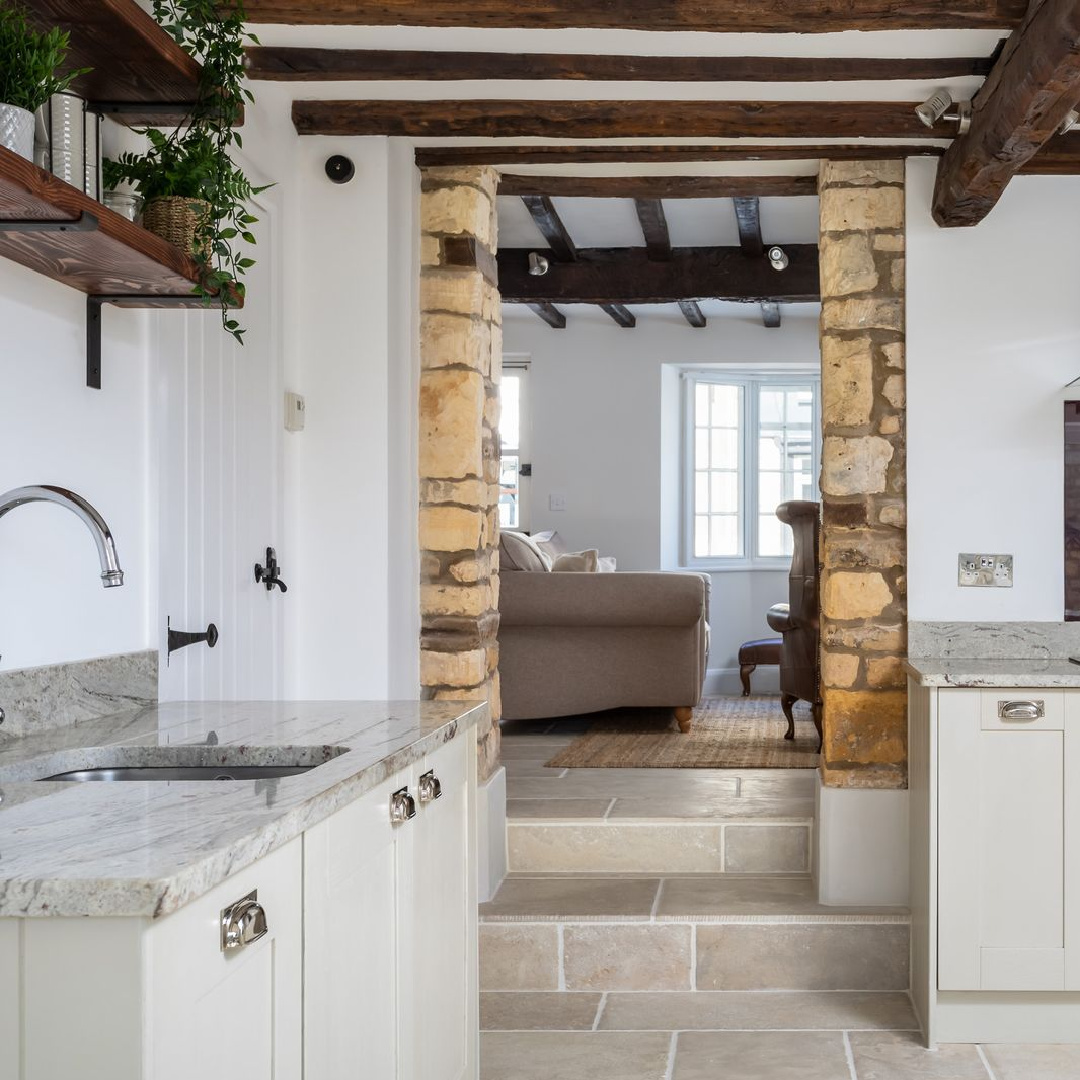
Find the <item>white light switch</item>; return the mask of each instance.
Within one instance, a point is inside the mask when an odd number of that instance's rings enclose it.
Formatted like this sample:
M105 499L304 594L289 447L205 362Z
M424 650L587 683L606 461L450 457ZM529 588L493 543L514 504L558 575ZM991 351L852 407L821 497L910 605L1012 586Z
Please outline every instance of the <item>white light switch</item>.
M565 495L561 494L549 494L549 511L565 511L567 508L567 500Z
M303 431L305 426L305 401L302 395L291 392L285 392L285 430L291 432Z

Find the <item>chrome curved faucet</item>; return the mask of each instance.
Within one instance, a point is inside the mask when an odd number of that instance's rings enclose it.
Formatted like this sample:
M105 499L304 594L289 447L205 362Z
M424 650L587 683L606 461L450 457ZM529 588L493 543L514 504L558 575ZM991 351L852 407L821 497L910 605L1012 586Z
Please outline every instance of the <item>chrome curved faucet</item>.
M97 510L78 494L66 489L49 485L41 485L16 488L0 496L0 518L19 505L37 502L47 502L61 506L73 512L87 527L91 533L98 551L103 588L122 586L124 575L119 563L114 541L110 529Z

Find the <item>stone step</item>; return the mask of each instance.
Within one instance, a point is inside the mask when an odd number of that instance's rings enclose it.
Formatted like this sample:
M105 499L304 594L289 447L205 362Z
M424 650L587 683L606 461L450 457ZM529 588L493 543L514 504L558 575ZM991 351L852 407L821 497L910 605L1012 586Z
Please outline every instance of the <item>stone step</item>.
M553 992L869 991L900 992L908 990L909 916L904 909L827 908L816 903L810 876L709 874L668 876L622 874L510 875L492 901L481 906L480 947L481 989L494 992Z

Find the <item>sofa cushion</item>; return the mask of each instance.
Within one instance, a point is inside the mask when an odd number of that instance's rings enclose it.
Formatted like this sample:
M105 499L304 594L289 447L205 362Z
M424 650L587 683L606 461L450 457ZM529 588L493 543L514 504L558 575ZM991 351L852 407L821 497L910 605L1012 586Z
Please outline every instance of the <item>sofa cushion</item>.
M599 572L615 572L617 568L616 556L600 556L598 560L598 566L597 568Z
M552 572L597 572L599 557L598 549L588 549L580 552L572 552L558 555L554 558L551 568Z
M551 561L531 537L519 532L505 530L500 533L500 569L506 571L548 572L551 568Z
M568 545L556 530L544 530L530 535L540 549L553 561L557 556L570 553Z

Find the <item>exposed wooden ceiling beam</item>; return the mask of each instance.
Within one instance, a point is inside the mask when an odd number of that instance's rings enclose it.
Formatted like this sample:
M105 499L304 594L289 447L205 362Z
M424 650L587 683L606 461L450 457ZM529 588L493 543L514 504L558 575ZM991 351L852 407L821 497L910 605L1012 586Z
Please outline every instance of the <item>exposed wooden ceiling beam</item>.
M548 196L523 196L522 200L551 250L552 255L557 261L569 262L578 259L577 251L573 241Z
M954 142L939 165L932 215L942 226L967 226L979 223L996 204L1010 180L1060 128L1070 110L1080 101L1080 5L1074 0L1034 0L1019 29L1011 35L997 63L975 99L970 130Z
M580 176L504 174L499 183L499 195L545 195L553 197L659 199L707 198L730 198L744 196L817 196L817 176L807 176Z
M546 301L528 302L526 306L551 327L555 329L562 329L566 327L566 316L552 304Z
M615 303L608 303L599 305L621 328L634 328L636 325L636 318L626 307L621 304Z
M923 0L898 4L891 0L861 0L857 3L838 3L833 0L795 0L782 4L763 4L758 0L667 0L659 4L630 0L552 0L531 4L513 0L427 0L422 5L413 0L247 0L245 7L249 21L258 23L470 27L587 28L677 31L815 33L860 30L1011 28L1024 16L1024 0Z
M592 163L597 164L629 162L660 163L719 161L813 160L824 158L835 160L864 160L871 149L875 161L921 155L940 156L946 151L944 147L922 143L898 144L875 144L871 147L861 144L739 144L595 145L582 143L569 145L508 145L433 147L420 147L414 152L418 167L490 164L494 165Z
M702 312L699 305L695 301L685 300L680 300L678 304L682 313L691 327L696 328L704 328L706 325L706 318Z
M528 274L528 249L504 249L498 253L500 294L510 303L655 304L714 298L742 302L814 302L820 299L817 245L789 245L784 248L791 262L781 274L773 270L765 259L748 261L739 247L674 248L669 262L650 261L643 247L595 249L579 249L577 262L553 263L548 273L540 277Z
M665 261L671 258L672 249L669 230L663 205L660 199L645 199L637 198L635 202L635 208L643 234L649 259L656 261Z
M763 303L761 306L764 325L767 328L779 328L781 325L781 313L779 303Z
M939 125L941 130L925 128L914 114L916 102L844 101L568 100L449 99L441 100L300 100L293 102L292 117L300 135L420 137L465 137L628 138L672 137L851 138L942 138L951 125Z
M757 258L763 256L764 250L760 224L760 204L756 197L733 199L734 208L737 221L740 243L743 253L749 257Z
M1047 141L1036 155L1027 161L1019 171L1023 174L1048 175L1080 175L1080 133L1070 133L1062 136L1056 136Z
M932 81L961 77L986 77L992 64L989 57L944 58L788 57L710 57L561 54L305 48L303 47L250 47L246 52L247 75L254 79L278 81L422 81L553 80L716 82L815 82L901 80Z

